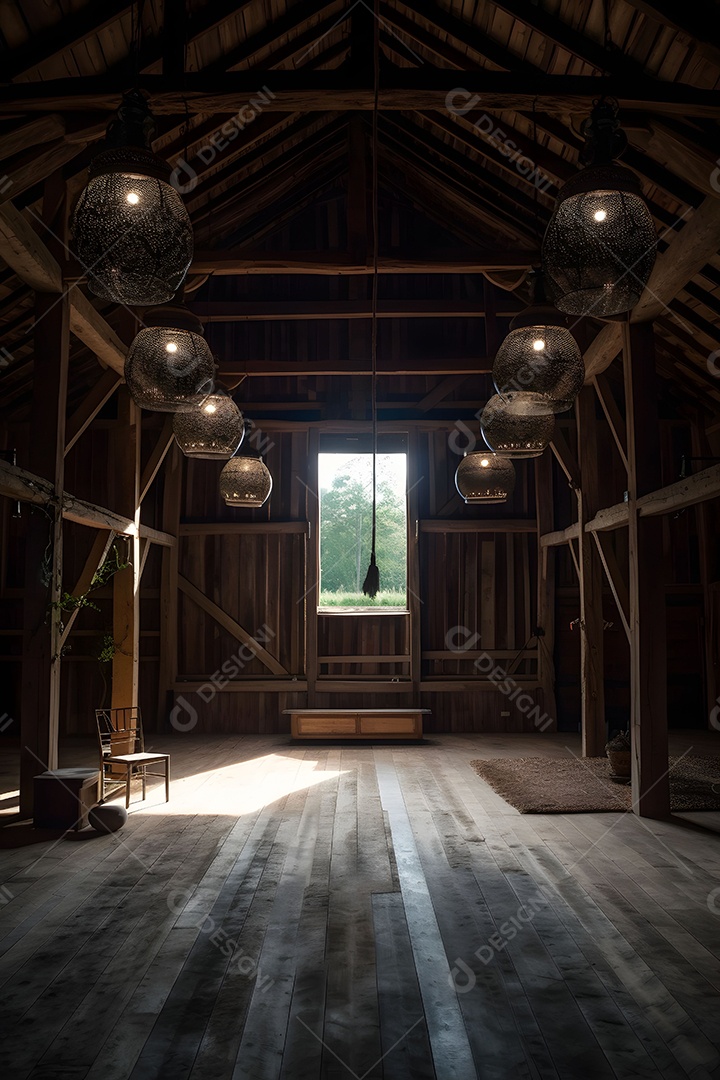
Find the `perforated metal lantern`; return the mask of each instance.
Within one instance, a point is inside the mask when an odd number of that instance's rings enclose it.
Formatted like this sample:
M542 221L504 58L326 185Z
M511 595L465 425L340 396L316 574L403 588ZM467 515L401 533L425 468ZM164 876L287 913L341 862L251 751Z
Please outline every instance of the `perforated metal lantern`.
M496 453L512 458L528 458L539 456L546 448L552 437L554 429L554 416L550 413L538 412L538 404L533 395L520 392L512 392L502 396L496 394L487 403L481 415L481 431L487 445Z
M542 257L552 297L558 308L569 314L611 317L631 310L638 302L654 265L657 240L653 219L644 201L640 185L634 174L612 160L622 152L626 141L619 129L615 106L603 102L595 108L584 128L587 144L583 157L589 166L565 184L558 194L556 206L543 241Z
M198 406L190 411L176 413L173 419L173 431L178 444L187 457L219 460L231 458L241 445L244 435L244 422L242 412L225 390L217 388Z
M146 325L136 336L131 345L125 365L125 379L134 402L144 409L165 412L183 412L196 409L212 391L215 368L212 354L202 334L201 324L185 307L167 305L145 314Z
M116 119L109 126L104 147L90 164L88 184L79 196L71 221L77 257L87 274L90 291L104 299L131 305L151 305L164 303L172 298L185 277L193 257L193 235L190 220L180 195L170 184L171 167L149 149L154 122L143 96L135 90L124 97Z
M504 395L513 391L523 391L537 396L538 412L564 412L571 407L584 382L585 370L581 352L575 339L564 324L564 317L545 300L542 280L538 274L531 279L535 294L533 303L512 320L509 333L500 346L493 367L493 379L498 393Z
M245 507L260 507L268 500L272 489L272 476L260 457L247 453L240 453L231 458L221 471L219 484L220 492L227 505Z
M515 485L515 470L511 460L487 451L479 451L466 454L457 468L455 478L456 488L467 504L502 502L512 495Z

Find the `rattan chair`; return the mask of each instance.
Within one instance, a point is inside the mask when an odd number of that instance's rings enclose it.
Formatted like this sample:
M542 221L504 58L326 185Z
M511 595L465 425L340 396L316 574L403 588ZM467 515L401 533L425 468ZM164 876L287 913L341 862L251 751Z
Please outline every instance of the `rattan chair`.
M106 782L124 783L126 796L126 809L130 802L130 786L133 775L139 775L142 780L142 799L146 798L146 776L164 776L166 801L169 801L169 754L145 752L141 713L139 707L121 707L95 710L100 751L101 799L105 798ZM163 772L150 770L151 765L162 765Z

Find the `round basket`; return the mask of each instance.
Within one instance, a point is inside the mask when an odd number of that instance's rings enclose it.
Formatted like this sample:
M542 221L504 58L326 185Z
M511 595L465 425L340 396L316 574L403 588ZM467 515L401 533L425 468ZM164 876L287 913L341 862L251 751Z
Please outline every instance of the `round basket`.
M611 770L616 776L631 777L631 752L628 750L612 750L608 749L606 752L610 763Z

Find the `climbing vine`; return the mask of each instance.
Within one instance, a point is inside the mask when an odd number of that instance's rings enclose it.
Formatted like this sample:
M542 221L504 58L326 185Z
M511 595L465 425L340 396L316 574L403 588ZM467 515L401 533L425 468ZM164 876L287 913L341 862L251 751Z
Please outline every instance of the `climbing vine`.
M89 599L90 594L101 588L117 573L129 567L131 563L121 555L118 542L114 542L101 566L95 572L88 588L84 593L77 596L64 590L59 599L48 606L52 610L60 610L64 615L86 607L96 611L100 610L96 604Z

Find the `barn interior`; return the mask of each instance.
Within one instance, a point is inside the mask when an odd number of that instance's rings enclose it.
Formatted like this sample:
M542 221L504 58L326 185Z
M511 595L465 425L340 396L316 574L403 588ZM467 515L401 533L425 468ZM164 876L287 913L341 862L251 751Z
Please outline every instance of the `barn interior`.
M6 1027L0 1061L11 1080L366 1078L720 1078L720 922L720 49L717 1L518 0L5 0L0 8L0 813L0 952ZM141 716L144 744L122 747L107 727L119 709ZM561 236L564 210L599 191L605 207ZM132 773L104 759L133 750L146 755L147 790ZM559 326L567 344L550 365L532 366ZM507 342L530 329L530 358L512 359ZM625 781L605 755L612 739L627 762ZM173 365L179 340L192 343L192 366Z

